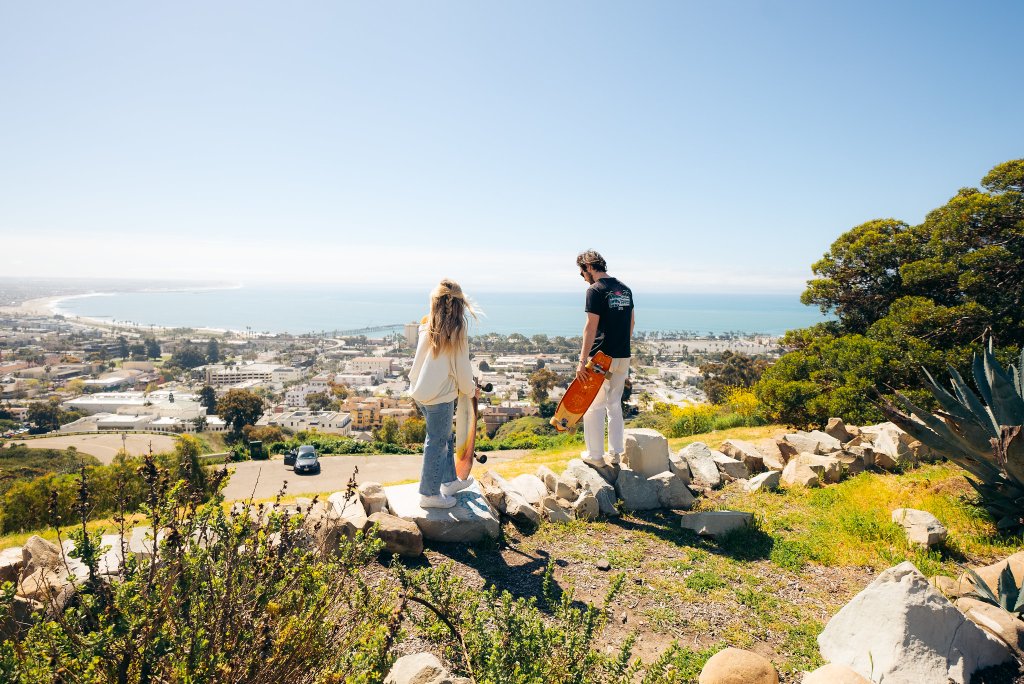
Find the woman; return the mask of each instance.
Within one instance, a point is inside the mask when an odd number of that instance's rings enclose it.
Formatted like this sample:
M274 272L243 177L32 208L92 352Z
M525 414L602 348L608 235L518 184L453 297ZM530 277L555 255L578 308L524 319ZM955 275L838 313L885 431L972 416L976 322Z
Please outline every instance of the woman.
M426 437L424 445L424 457L419 491L421 495L420 506L426 508L450 508L456 504L454 494L472 484L474 479L458 480L455 471L452 427L456 396L473 396L477 391L469 357L467 328L469 315L476 316L473 306L466 298L458 284L445 278L431 293L430 312L424 323L420 325L417 349L410 375L410 394L420 407L426 421Z

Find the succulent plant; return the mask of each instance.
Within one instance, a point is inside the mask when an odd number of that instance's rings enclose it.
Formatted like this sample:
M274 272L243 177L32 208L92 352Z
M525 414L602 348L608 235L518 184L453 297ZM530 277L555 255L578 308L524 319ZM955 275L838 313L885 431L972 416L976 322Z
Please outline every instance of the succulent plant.
M1019 438L1024 421L1024 350L1021 355L1020 367L1012 366L1005 371L993 355L991 338L980 354L973 357L972 370L978 393L974 392L960 374L950 365L952 393L940 386L926 369L927 385L940 407L934 414L917 406L899 392L894 393L899 407L884 399L880 407L889 419L919 441L960 466L969 473L968 480L979 494L983 505L993 514L1000 529L1016 529L1024 525L1024 440Z

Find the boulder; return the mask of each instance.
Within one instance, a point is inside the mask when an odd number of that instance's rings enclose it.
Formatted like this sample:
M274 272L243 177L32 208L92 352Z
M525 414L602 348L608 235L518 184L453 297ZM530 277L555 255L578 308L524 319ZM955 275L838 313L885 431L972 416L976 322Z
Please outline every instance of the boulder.
M789 459L801 453L809 453L814 454L818 453L819 441L811 436L807 433L800 432L784 435L777 443L782 453L788 462Z
M139 526L132 529L131 536L128 543L128 549L138 560L145 561L154 560L159 544L163 539L163 532L158 533L155 538L152 528L145 526Z
M837 613L829 622L818 638L821 655L830 662L846 665L863 676L891 684L918 684L951 680L957 684L967 684L976 670L1003 663L1013 657L1008 647L965 618L946 598L942 596L909 561L885 571Z
M682 449L679 453L687 464L695 482L713 488L720 486L722 482L720 472L713 458L711 449L702 442L695 442Z
M59 612L74 593L75 589L70 577L73 573L77 582L86 579L87 575L71 570L65 560L62 548L43 539L36 534L27 540L22 548L23 564L22 571L17 583L17 594L26 599L40 602L48 606L52 613Z
M972 591L974 587L972 583L965 580L955 579L945 576L938 575L931 578L930 582L934 587L950 600L954 600Z
M802 684L873 684L868 680L850 668L841 664L831 663L825 665L810 673L805 675L802 680Z
M616 489L626 509L633 511L658 509L661 505L658 495L658 490L655 484L649 481L645 475L633 471L627 468L622 468L616 482Z
M998 593L998 585L999 577L1008 564L1019 588L1024 578L1024 551L1020 551L999 562L986 566L974 568L975 573L981 577L994 593ZM966 587L974 587L974 580L969 574L965 573L960 577L960 583Z
M414 557L421 555L423 551L423 536L416 524L385 512L375 512L368 517L369 525L377 525L377 535L383 542L387 551L401 556Z
M875 465L886 470L893 470L905 462L912 462L913 454L909 446L914 440L891 421L861 428L861 436L869 441L875 456Z
M650 477L659 473L669 470L669 449L667 439L658 431L647 428L633 428L625 430L625 452L622 459L622 465L646 477Z
M669 457L669 471L684 481L687 486L692 482L692 475L688 465L683 456L682 458L681 453L671 453Z
M777 671L769 660L762 656L753 652L732 647L728 647L712 656L705 664L698 678L698 684L779 684L779 677Z
M555 480L555 488L552 493L557 497L572 501L576 499L578 495L576 488L566 479L560 477Z
M867 468L861 455L849 452L850 451L843 451L834 453L830 456L838 460L843 472L848 475L853 476L862 472Z
M907 508L898 508L892 512L891 519L905 530L907 538L910 542L927 548L944 543L948 535L948 531L934 515L926 511Z
M580 489L588 491L597 497L601 514L607 516L617 516L619 511L615 508L616 498L615 489L595 470L580 459L573 459L567 464L566 472L580 483Z
M969 597L962 597L956 600L955 605L969 620L1008 645L1018 659L1024 661L1024 622L1000 607Z
M536 525L540 523L540 515L537 510L513 484L495 472L488 470L478 480L483 486L496 488L501 494L496 499L500 502L496 510L521 523Z
M538 505L548 493L548 489L544 482L537 475L527 474L522 474L514 478L508 482L518 492L531 504Z
M767 438L756 441L755 445L758 451L762 454L764 466L767 469L780 471L784 468L787 458L780 449L779 445L775 439Z
M682 528L692 530L701 536L718 537L751 524L753 517L751 513L732 511L709 511L696 513L682 514L681 519Z
M806 434L818 442L818 446L815 452L820 455L827 455L842 450L843 446L840 440L822 431L815 430Z
M425 539L442 542L475 542L487 538L497 538L500 532L500 525L497 511L493 509L483 495L477 482L456 494L457 503L454 507L446 509L420 508L419 482L385 488L390 508L395 516L414 522L419 528Z
M0 619L0 640L9 641L24 635L31 627L34 621L31 615L35 612L41 610L43 606L39 602L15 595L10 604L6 615Z
M832 417L829 420L824 432L835 439L844 444L852 440L855 437L847 429L842 419L837 417Z
M817 472L799 458L797 457L791 459L786 465L781 475L781 481L790 486L799 487L816 487L820 486L820 481Z
M547 466L541 465L536 472L535 475L544 482L546 488L549 493L555 493L555 489L558 478L557 474L549 468Z
M750 473L757 473L761 472L765 469L764 460L764 456L752 443L736 439L730 439L723 442L721 446L721 452L730 457L742 462Z
M542 502L542 508L544 512L544 516L552 523L567 523L572 519L570 515L571 505L564 500L553 496L546 496Z
M847 454L860 459L865 469L875 465L875 454L873 449L869 444L859 445L848 444L845 448L842 454ZM838 453L836 457L842 458Z
M809 454L800 454L797 458L817 473L820 481L824 483L838 483L842 475L842 466L840 461L836 457L823 455Z
M366 510L357 492L353 492L347 499L347 492L341 491L330 494L327 500L327 511L335 514L328 517L340 525L344 531L350 538L355 536L356 532L368 530L369 524Z
M744 487L747 492L751 492L765 490L776 490L780 487L782 471L772 470L759 474L748 480Z
M430 653L423 653L406 655L398 658L384 680L384 684L452 684L452 679L449 673L437 657Z
M685 481L671 472L667 471L647 479L654 487L660 505L664 508L679 510L687 510L691 508L695 500Z
M101 546L102 554L99 560L98 567L98 571L100 575L109 577L119 575L123 568L124 562L122 539L121 535L117 534L110 534L101 536Z
M578 520L591 521L597 519L600 513L600 510L597 498L593 494L586 492L577 499L572 505L573 517Z
M747 479L750 475L749 471L742 461L730 457L719 451L712 450L712 459L719 471L727 481L742 479Z
M504 490L499 485L491 471L487 471L475 478L485 498L488 502L490 506L502 513L505 513L505 497Z
M0 551L0 583L9 581L16 582L21 573L24 563L22 551L22 547L11 547Z
M380 483L374 482L364 482L359 485L358 490L359 499L362 504L367 515L387 511L387 500L386 495Z

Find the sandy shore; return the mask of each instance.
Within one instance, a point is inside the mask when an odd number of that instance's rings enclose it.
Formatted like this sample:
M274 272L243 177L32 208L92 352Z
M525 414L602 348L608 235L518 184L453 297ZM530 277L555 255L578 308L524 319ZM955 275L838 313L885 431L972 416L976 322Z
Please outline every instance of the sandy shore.
M0 311L8 314L38 316L51 316L55 315L59 302L69 297L69 295L53 296L38 298L27 300L16 306L10 306L0 307Z

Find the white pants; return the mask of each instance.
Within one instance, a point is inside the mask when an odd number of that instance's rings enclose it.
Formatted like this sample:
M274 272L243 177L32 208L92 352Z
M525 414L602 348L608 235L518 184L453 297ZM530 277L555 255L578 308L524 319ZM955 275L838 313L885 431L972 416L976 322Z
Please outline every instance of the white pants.
M605 419L608 424L608 453L624 454L624 429L621 399L630 364L630 358L613 358L606 377L591 406L583 417L584 434L586 449L583 453L584 457L599 459L605 454Z

